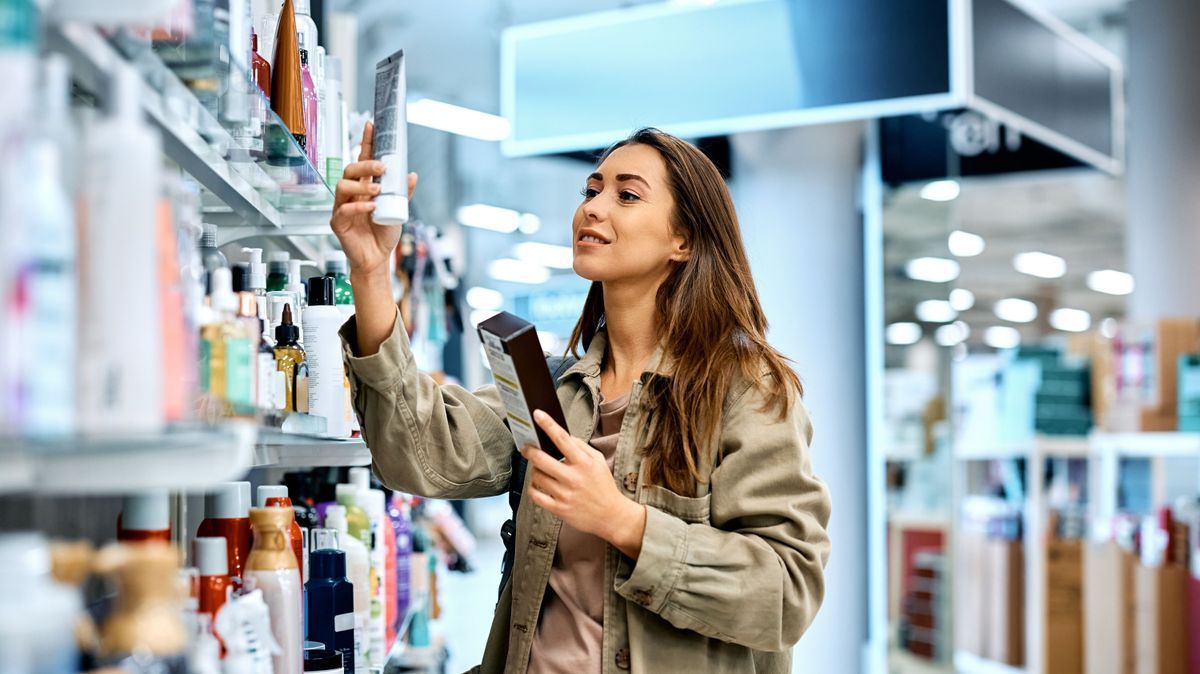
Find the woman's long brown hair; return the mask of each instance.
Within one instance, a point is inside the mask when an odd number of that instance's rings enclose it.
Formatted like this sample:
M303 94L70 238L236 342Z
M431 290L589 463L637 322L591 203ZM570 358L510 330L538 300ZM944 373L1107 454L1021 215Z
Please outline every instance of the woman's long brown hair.
M625 145L645 145L657 150L667 166L668 183L675 202L671 225L687 242L691 258L674 266L657 292L656 303L663 334L664 361L670 364L670 375L653 375L644 388L645 408L651 412L640 449L648 482L659 484L684 495L693 495L695 483L705 478L699 467L714 447L722 424L727 393L738 374L760 390L765 400L763 412L775 407L781 420L787 415L794 395L803 395L801 383L784 356L766 342L767 321L759 302L731 196L719 171L708 158L688 142L654 129L642 129L607 149L600 162ZM604 322L603 286L594 281L569 343L570 351L586 350Z

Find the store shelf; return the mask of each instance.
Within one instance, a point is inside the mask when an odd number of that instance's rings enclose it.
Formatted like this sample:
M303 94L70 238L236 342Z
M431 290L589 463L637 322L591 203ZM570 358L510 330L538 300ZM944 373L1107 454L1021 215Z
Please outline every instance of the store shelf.
M1035 452L1047 458L1087 458L1092 450L1088 436L1049 436L1039 435L1029 441L1009 442L1001 442L993 444L961 443L956 445L954 454L957 459L968 461L1004 460L1027 458Z
M956 651L954 661L954 666L956 674L1025 674L1025 669L989 660L965 651Z
M0 493L28 492L36 490L39 494L114 495L154 488L188 490L202 488L218 482L241 478L252 466L255 431L252 424L234 423L215 428L194 428L173 430L163 433L110 436L102 438L74 436L52 440L0 440L0 462L5 468L0 473Z
M371 453L362 439L340 439L284 433L274 429L259 430L258 439L254 447L254 465L258 467L311 467L366 466L371 465Z
M1200 433L1160 432L1148 433L1096 433L1091 436L1091 443L1093 450L1099 453L1110 453L1122 457L1141 458L1200 458Z
M221 243L254 235L308 236L327 233L332 193L289 133L244 72L217 73L215 100L203 104L164 63L147 43L117 34L108 38L90 25L56 23L47 26L47 47L68 57L76 83L102 100L107 96L109 80L121 62L134 66L143 77L142 105L150 122L162 132L164 153L205 188L206 220L232 228L221 235ZM244 114L241 121L231 121L224 112L235 106L242 110L264 105L262 138L275 141L253 156L237 149L231 130L247 125Z

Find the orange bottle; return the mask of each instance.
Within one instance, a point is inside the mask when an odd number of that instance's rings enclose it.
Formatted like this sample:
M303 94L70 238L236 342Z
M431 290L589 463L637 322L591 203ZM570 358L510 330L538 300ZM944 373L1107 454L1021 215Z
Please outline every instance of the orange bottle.
M171 543L170 516L169 498L166 490L154 490L123 498L122 510L118 518L118 527L117 540L125 543L154 542Z
M219 537L226 540L227 572L236 583L240 583L245 563L251 548L251 531L248 516L250 504L250 484L246 482L228 482L219 484L205 496L205 518L201 523L197 531L197 537Z
M258 507L286 507L293 515L289 529L289 544L295 556L300 575L304 579L304 538L300 527L294 518L293 505L286 486L268 485L263 485L258 488Z

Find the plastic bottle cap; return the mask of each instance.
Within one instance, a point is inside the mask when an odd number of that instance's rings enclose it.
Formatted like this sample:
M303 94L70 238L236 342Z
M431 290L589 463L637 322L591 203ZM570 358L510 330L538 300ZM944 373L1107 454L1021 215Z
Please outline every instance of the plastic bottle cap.
M249 510L253 503L252 496L252 487L249 481L239 481L237 483L241 490L241 501L245 506L244 517L249 517Z
M290 306L290 302L288 297L280 295L268 295L268 308L270 324L276 329L282 325L285 312ZM290 319L290 312L287 313Z
M263 252L261 248L242 248L249 256L247 282L247 289L252 290L265 290L266 286L266 266L263 262L262 257Z
M194 557L200 576L229 576L226 538L220 537L199 537L194 540Z
M292 345L298 342L300 335L299 328L294 324L290 304L284 303L281 318L275 330L275 337L277 345Z
M325 274L336 273L344 274L348 273L348 262L344 251L335 251L326 252L325 259Z
M211 271L211 290L210 294L212 309L219 311L233 313L238 309L238 299L232 288L232 274L230 268L220 267Z
M206 494L205 501L205 517L219 519L247 518L250 504L244 500L242 484L249 484L240 482L227 482L218 484L214 489Z
M310 552L309 557L310 579L341 579L346 577L346 565L345 552L338 549L323 548Z
M358 500L359 488L353 484L342 483L335 486L335 497L339 504L359 505Z
M145 493L125 497L123 500L121 520L123 529L134 531L158 531L170 529L169 502L167 490L153 490Z
M382 515L386 510L386 498L382 490L374 489L370 489L360 493L360 497L365 503L364 508L372 518L376 518Z
M201 247L212 248L216 247L218 227L214 224L208 223L203 223L202 228Z
M271 262L282 262L286 265L290 260L290 254L286 251L271 251L268 256L268 260Z
M343 668L343 656L340 652L329 650L319 650L310 652L305 654L304 671L309 672L330 672L341 671Z
M334 278L323 276L309 278L307 282L307 301L309 306L334 306Z
M288 498L288 490L286 486L276 485L263 485L258 487L258 508L266 507L266 503L268 499L277 497L284 498Z
M313 552L321 550L341 550L338 532L335 529L318 527L311 530L310 535L310 539L311 543L310 547Z
M353 485L360 490L366 490L370 489L370 484L371 472L369 468L361 467L353 467L349 469L349 483Z
M311 15L311 0L294 0L294 11L296 15Z
M249 265L246 263L235 263L232 267L231 271L232 277L232 288L233 292L238 293L243 292L247 290L247 279L249 275Z
M382 194L374 198L375 210L372 214L372 219L376 224L392 226L401 225L409 221L409 201L407 197L399 194Z

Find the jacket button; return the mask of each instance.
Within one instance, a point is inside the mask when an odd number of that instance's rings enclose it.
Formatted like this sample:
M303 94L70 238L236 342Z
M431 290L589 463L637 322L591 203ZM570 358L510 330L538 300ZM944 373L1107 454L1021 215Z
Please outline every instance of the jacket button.
M636 492L638 477L638 473L631 472L626 474L623 479L623 486L626 491L632 493Z
M652 592L642 589L634 592L634 598L635 602L644 607L649 606L651 602Z
M630 651L626 648L621 648L615 652L615 663L618 668L622 670L630 670Z

